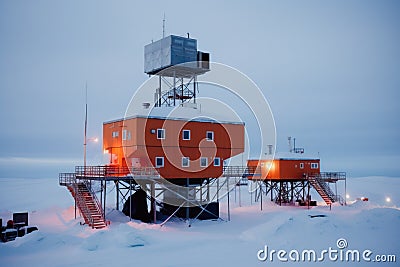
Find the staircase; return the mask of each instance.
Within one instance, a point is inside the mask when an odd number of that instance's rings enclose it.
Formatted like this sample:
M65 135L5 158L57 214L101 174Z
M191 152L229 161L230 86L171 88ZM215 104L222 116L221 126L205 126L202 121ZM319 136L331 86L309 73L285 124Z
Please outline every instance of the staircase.
M100 229L106 227L106 223L103 215L103 211L95 193L91 192L90 187L87 183L82 182L78 182L75 177L71 176L75 174L60 174L60 185L66 186L74 198L82 216L84 219L85 223L95 229Z
M325 182L322 178L317 175L313 175L308 177L308 179L310 183L320 195L327 205L330 205L335 202L337 198L330 188L327 182Z

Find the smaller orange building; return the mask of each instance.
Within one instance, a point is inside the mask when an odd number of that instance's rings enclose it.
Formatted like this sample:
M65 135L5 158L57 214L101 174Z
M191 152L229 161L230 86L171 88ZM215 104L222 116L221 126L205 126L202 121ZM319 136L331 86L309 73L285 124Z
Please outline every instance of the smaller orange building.
M247 165L254 174L248 178L251 180L283 180L287 181L296 180L300 180L305 179L307 174L320 174L320 159L312 157L306 157L302 155L304 154L287 153L276 154L274 159L248 159Z

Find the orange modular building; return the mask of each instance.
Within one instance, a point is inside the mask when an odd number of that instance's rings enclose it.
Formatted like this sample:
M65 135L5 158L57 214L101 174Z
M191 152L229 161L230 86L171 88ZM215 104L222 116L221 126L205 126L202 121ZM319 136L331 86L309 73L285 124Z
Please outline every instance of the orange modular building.
M248 160L247 165L250 169L254 171L253 175L248 178L251 180L285 180L289 181L294 180L301 180L306 178L306 175L314 174L320 174L320 159L316 158L308 157L304 157L300 154L292 154L286 155L276 155L273 160L252 159Z
M135 116L127 118L103 123L103 150L110 155L110 164L115 166L139 168L144 167L155 167L162 177L168 179L193 178L219 178L223 172L223 161L244 151L244 123L238 122L220 122L204 119L190 119L142 116Z

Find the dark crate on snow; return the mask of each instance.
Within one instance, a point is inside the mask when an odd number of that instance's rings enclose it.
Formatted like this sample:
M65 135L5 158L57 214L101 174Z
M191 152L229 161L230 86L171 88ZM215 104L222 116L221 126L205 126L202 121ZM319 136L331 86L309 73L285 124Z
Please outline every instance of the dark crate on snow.
M18 237L21 237L25 235L33 232L38 230L39 229L35 226L25 226L23 227L22 227L17 230L18 232Z
M18 231L15 229L7 229L1 233L1 240L4 242L12 241L15 240L18 234Z
M21 212L17 213L13 213L13 219L14 225L18 225L22 227L23 226L27 226L28 224L28 212Z

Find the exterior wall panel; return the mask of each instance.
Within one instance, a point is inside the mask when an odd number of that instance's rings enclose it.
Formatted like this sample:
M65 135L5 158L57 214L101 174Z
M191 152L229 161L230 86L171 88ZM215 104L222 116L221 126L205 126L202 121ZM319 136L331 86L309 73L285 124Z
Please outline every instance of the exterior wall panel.
M320 159L275 159L273 160L248 160L247 166L251 167L256 168L255 173L261 174L257 176L255 175L248 179L259 179L282 180L300 180L305 178L305 174L316 173L320 173ZM311 164L318 164L316 168L311 168ZM301 163L303 163L304 168L301 168Z
M148 167L155 166L155 161L156 157L164 157L164 166L158 169L162 177L167 178L208 178L221 177L223 166L214 166L213 162L215 157L219 157L222 163L224 160L244 152L244 124L238 123L220 123L204 121L187 121L179 119L148 118L140 117L136 117L128 119L106 123L103 126L103 148L109 152L113 164L124 165L139 167ZM157 139L157 129L165 129L165 139ZM182 130L190 130L190 140L183 140L182 135ZM122 130L129 131L131 136L129 140L122 140ZM182 157L188 157L190 161L189 167L182 167ZM208 167L201 167L200 162L200 157L206 157L208 162ZM207 141L206 133L212 130L214 139L213 141ZM118 138L112 137L113 129L120 129L120 135Z

